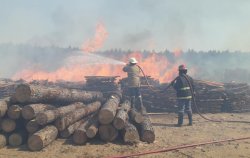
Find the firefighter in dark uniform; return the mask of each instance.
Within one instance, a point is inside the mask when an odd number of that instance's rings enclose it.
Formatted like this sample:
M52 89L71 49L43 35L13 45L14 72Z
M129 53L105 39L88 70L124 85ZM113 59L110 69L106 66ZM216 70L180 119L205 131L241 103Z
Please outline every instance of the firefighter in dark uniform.
M142 102L142 97L140 91L140 75L141 71L139 67L137 65L138 62L137 61L135 58L131 58L130 57L129 62L123 69L124 72L127 72L127 77L129 94L131 99L131 104L133 108L137 108L139 111L143 113L145 109ZM136 105L136 101L138 98L140 106L138 108Z
M192 126L192 113L191 104L192 94L191 87L193 91L194 90L194 86L193 79L189 76L187 74L187 68L184 66L186 65L180 65L178 68L179 72L179 76L171 83L175 90L176 90L177 94L178 113L178 122L177 126L180 127L182 126L183 122L184 112L187 112L189 121L189 123L188 125ZM190 86L189 84L190 82Z

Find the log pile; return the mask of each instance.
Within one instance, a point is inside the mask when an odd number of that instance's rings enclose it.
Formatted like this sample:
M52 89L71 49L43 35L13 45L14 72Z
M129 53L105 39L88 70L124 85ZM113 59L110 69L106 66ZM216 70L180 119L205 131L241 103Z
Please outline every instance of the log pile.
M155 134L149 116L138 113L135 109L131 108L131 104L128 98L128 92L124 83L124 79L120 81L123 92L121 93L119 84L116 82L117 76L106 77L100 76L88 76L86 84L78 83L66 85L68 82L53 83L45 81L34 81L32 84L22 81L15 82L7 80L1 83L0 92L1 96L0 103L0 125L1 129L0 136L0 148L8 144L16 147L26 143L30 150L34 151L41 150L59 137L69 139L72 137L74 144L81 145L92 139L99 138L103 141L107 142L119 140L123 140L126 143L135 143L140 140L149 143L155 142ZM222 112L240 112L250 110L249 102L250 100L250 89L248 84L240 83L219 83L207 81L195 80L196 100L199 108L201 112L209 112L213 113ZM166 90L165 89L169 84L161 84L156 80L149 77L148 82L154 87L148 88L145 78L141 78L142 82L141 91L144 106L151 112L177 112L176 99L176 92L172 87Z
M99 91L103 93L105 97L107 97L114 92L121 90L119 85L116 81L119 76L85 76L86 81L86 85L84 87L85 90L92 91Z
M208 81L198 80L194 80L196 96L195 97L199 110L203 113L209 113L232 112L242 112L250 110L250 104L248 104L250 100L250 89L248 84L244 83L221 83ZM141 88L141 92L144 106L147 108L147 111L154 112L177 112L176 91L171 87L167 89L166 88L169 84L166 83L160 84L156 81L150 78L148 78L150 85L154 85L152 90L148 85L142 84ZM124 78L121 82L121 86L124 92L124 95L128 95L128 90L126 87L126 81ZM197 112L194 106L192 111Z
M92 139L100 138L102 141L109 142L119 140L124 140L124 143L136 143L140 140L150 143L154 141L155 137L146 138L140 133L146 133L140 130L146 130L143 128L143 122L146 117L139 113L135 109L131 109L131 104L129 100L122 97L122 94L115 89L107 98L103 99L102 93L97 91L91 91L62 88L54 85L50 87L45 81L46 84L22 84L16 85L13 95L5 99L0 100L0 124L1 128L0 137L0 148L7 144L13 147L17 147L24 144L32 151L38 151L49 145L59 137L66 139L72 139L74 144L79 145L83 145Z
M249 105L250 99L250 88L248 84L242 83L227 83L229 84L225 84L226 89L225 93L226 99L225 97L225 102L224 107L225 111L236 112L241 112L250 111L250 103Z

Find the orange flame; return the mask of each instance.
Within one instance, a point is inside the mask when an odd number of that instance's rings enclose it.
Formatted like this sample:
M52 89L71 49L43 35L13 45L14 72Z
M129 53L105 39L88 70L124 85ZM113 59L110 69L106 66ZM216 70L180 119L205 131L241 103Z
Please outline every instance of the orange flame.
M16 74L12 79L18 79L22 78L28 81L35 80L45 80L54 81L58 80L75 81L83 81L85 76L117 76L126 77L127 74L124 72L122 70L123 65L119 64L91 64L81 65L78 63L68 66L64 66L60 68L53 72L49 72L33 70L24 70ZM173 63L169 61L165 55L157 53L144 54L140 52L132 52L134 53L125 54L121 56L121 61L126 62L131 57L135 57L138 61L138 63L142 68L146 75L150 76L156 79L159 79L160 82L168 82L174 79L178 73L177 69L179 64L183 64L183 61L178 61ZM79 63L84 63L84 61Z
M107 38L108 34L105 28L104 24L100 23L99 23L96 28L96 32L94 38L90 40L89 40L85 43L83 45L82 50L85 52L92 52L96 51L103 46L104 43Z

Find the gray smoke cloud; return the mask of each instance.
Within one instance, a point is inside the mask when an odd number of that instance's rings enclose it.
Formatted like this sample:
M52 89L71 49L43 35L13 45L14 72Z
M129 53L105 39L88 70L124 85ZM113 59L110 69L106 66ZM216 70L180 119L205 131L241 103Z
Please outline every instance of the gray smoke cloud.
M107 50L115 48L126 50L154 50L159 51L179 49L186 51L192 49L199 51L220 50L239 51L250 52L250 34L249 30L250 26L250 1L242 0L212 0L208 1L192 0L185 1L181 0L133 0L119 1L115 0L103 1L95 0L91 1L85 0L75 0L74 2L63 0L56 0L52 2L48 0L40 1L34 1L30 0L19 2L15 1L2 0L0 3L0 16L1 22L0 29L0 77L10 77L19 70L30 68L53 71L63 65L62 60L70 56L74 49L61 49L69 47L81 47L83 43L95 35L95 27L100 21L104 24L108 33L108 37L101 50ZM245 58L238 58L234 57L225 59L224 56L218 56L205 62L206 70L199 72L199 77L206 76L211 79L222 72L217 70L219 66L223 65L224 69L229 68L233 69L242 68L248 69L250 65L248 61L241 61ZM195 63L200 63L198 69L203 66L204 59L199 57L195 58L189 58L185 60L186 64L196 67ZM11 43L9 44L1 44L2 43Z

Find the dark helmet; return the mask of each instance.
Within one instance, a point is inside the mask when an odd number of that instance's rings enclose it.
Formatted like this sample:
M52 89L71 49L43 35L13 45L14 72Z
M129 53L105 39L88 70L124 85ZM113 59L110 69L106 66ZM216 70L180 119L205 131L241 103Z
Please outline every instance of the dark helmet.
M178 69L180 71L182 71L187 70L186 66L183 64L179 66Z

